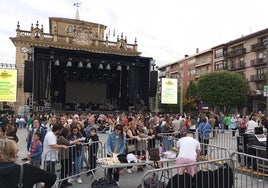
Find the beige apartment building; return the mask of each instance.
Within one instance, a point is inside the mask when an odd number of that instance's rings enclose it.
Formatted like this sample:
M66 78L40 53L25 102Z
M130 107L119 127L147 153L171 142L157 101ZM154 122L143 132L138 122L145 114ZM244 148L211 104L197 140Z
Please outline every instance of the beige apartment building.
M247 110L255 112L260 110L265 111L266 99L263 95L263 87L266 82L265 78L267 78L266 74L268 73L267 56L267 47L264 42L268 35L268 28L260 31L256 32L217 46L215 46L207 50L201 52L197 49L195 54L189 56L187 55L183 58L167 65L159 67L159 77L178 78L178 82L183 84L178 85L183 85L183 90L184 96L190 81L197 80L202 75L214 71L225 70L234 71L243 74L248 81L250 87Z

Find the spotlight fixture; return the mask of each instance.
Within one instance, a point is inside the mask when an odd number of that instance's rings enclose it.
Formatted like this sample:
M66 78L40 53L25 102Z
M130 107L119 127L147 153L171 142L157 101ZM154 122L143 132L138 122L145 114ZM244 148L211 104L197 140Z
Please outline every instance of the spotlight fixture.
M59 60L58 59L54 62L54 66L60 66Z
M118 65L116 70L118 71L122 71L122 65L121 67L120 62L118 62Z
M72 63L70 58L67 63L66 67L72 67Z
M101 62L98 67L98 69L103 69L103 64Z
M83 64L81 60L78 65L78 68L83 68Z
M90 62L88 62L86 66L86 69L91 69L92 67Z
M110 64L107 64L106 66L106 70L111 70L111 68Z

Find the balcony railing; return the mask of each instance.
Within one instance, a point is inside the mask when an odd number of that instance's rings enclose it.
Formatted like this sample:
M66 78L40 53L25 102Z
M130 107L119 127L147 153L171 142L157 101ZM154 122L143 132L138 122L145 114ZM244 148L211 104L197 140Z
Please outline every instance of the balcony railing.
M241 62L233 64L231 66L230 65L228 70L235 71L236 70L240 70L245 68L245 62Z
M264 46L263 42L258 42L260 43L256 43L252 45L251 46L251 50L253 51L257 51L265 49L265 44Z
M266 58L261 58L257 59L251 60L250 65L251 63L251 66L255 67L266 66L267 61Z
M264 75L262 74L259 74L255 75L251 75L250 78L251 83L252 82L257 82L265 80L264 79Z
M228 52L224 55L225 58L229 58L241 55L244 55L246 52L246 48L240 48L242 49L235 50Z

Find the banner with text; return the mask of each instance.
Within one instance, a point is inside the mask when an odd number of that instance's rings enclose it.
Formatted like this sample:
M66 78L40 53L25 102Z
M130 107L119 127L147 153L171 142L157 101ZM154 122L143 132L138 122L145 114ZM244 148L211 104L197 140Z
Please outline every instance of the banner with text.
M177 104L178 96L177 97L178 93L177 91L178 87L178 83L177 79L169 78L162 78L161 82L162 86L161 95L161 103L164 104Z
M11 102L16 102L17 96L17 70L15 69L0 69L0 101Z

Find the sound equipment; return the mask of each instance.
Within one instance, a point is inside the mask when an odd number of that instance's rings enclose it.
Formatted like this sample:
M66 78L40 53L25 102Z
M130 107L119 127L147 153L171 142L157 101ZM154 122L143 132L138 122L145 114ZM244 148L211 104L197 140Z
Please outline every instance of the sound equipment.
M25 61L24 64L24 85L23 83L24 87L24 92L32 92L33 88L33 62L31 61Z
M158 71L154 70L150 72L149 79L149 97L155 97L157 92L158 75Z

